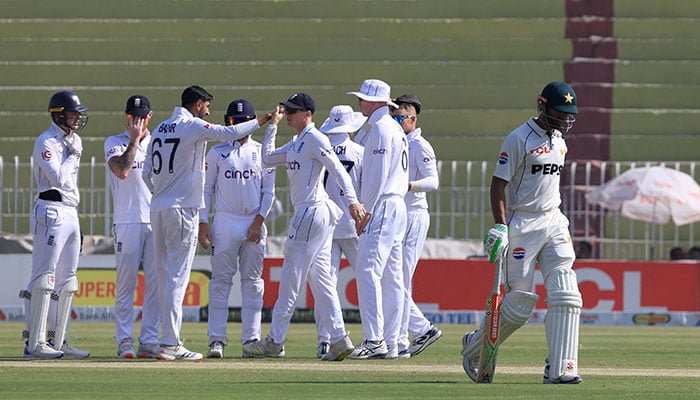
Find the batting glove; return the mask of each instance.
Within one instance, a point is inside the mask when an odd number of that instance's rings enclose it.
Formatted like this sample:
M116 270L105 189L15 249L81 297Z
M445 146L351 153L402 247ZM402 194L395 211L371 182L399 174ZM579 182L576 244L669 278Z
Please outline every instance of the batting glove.
M79 159L81 156L82 151L82 147L81 143L79 139L76 140L76 134L73 134L70 138L64 135L63 141L67 148L69 155L72 155Z
M486 253L489 257L489 262L494 263L497 259L505 256L505 253L508 247L508 227L503 224L496 224L494 227L490 229L484 239L484 248Z

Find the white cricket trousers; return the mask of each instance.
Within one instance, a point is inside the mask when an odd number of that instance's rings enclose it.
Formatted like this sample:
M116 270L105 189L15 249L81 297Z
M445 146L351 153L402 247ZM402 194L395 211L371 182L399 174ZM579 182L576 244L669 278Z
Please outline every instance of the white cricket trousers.
M352 238L338 239L333 239L331 247L331 278L334 285L338 291L338 277L342 255L344 254L352 268L351 278L354 279L354 267L357 262L358 244L357 236ZM318 343L330 343L330 336L323 320L318 315L317 309L315 306L314 315L317 326L317 331ZM343 300L345 297L338 292L341 308L344 308ZM344 306L351 306L348 303Z
M227 345L227 327L229 299L233 282L234 275L240 270L241 294L242 299L241 316L242 326L241 343L254 339L260 339L261 331L261 318L264 290L264 282L262 278L263 262L267 232L264 223L262 227L262 240L258 243L247 241L248 229L254 220L254 216L238 216L222 212L216 212L213 218L212 227L212 251L211 259L212 277L209 284L208 333L210 344L215 341L220 341Z
M405 291L403 311L401 322L401 330L399 340L399 350L407 350L410 344L409 337L409 332L415 337L426 333L432 327L430 322L416 305L412 297L412 280L423 249L430 224L430 217L427 209L417 208L408 210L407 215L407 224L406 233L403 242L403 278Z
M141 325L139 342L146 344L158 344L160 310L158 296L157 278L154 261L154 248L151 225L147 223L121 223L113 225L114 249L116 264L116 289L115 310L116 342L120 343L127 338L133 340L132 334L134 322L134 295L137 285L143 287L141 318ZM139 283L139 264L143 269L143 280Z
M397 346L404 300L404 289L402 267L402 243L406 227L406 207L403 198L397 195L386 195L380 197L372 212L371 219L358 241L358 255L356 269L358 294L360 313L366 340L385 340L388 347Z
M80 249L80 229L77 208L63 205L63 203L37 199L30 223L33 235L32 266L31 276L26 290L31 294L33 283L38 277L48 273L55 274L55 283L54 292L59 293L69 279L76 276ZM30 312L30 301L25 299L25 313L28 331L31 319ZM53 322L55 318L50 317L49 320Z
M298 205L289 226L289 234L284 246L284 259L280 280L278 298L273 310L270 334L275 343L284 343L295 307L295 303L301 290L306 290L307 279L314 298L317 314L330 334L331 343L335 343L347 335L335 283L331 276L330 254L333 231L341 211L332 201L328 200L324 202Z
M180 345L180 331L182 323L182 305L189 279L197 244L199 210L195 208L172 208L166 210L151 212L151 220L155 250L155 262L158 281L158 292L161 311L160 320L162 329L160 345L175 346Z

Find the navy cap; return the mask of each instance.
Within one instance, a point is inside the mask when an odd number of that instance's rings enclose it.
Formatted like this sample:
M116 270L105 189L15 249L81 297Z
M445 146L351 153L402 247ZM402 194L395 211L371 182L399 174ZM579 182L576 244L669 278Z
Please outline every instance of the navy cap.
M278 103L288 109L297 109L306 110L315 113L315 103L312 97L305 93L294 93L288 100Z
M545 101L546 105L560 112L571 114L578 114L577 101L577 97L571 86L564 82L551 82L544 87L541 94L541 100Z
M412 94L403 94L395 99L394 102L398 105L405 104L409 104L413 106L416 110L416 114L420 114L421 109L422 105L418 97Z
M238 99L231 102L228 106L225 118L226 122L230 118L246 118L251 119L256 117L254 108L252 104L248 100L244 99Z
M151 111L149 99L144 96L138 95L134 95L127 100L125 112L130 115L137 116L143 116L148 115Z

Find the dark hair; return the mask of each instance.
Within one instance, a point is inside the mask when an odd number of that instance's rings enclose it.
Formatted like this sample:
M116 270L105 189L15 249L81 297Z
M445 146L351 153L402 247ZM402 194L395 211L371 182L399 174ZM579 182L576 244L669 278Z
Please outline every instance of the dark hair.
M580 242L576 251L576 258L591 258L592 256L593 247L591 243L587 241L584 240Z
M669 254L669 258L672 260L680 260L688 258L686 252L685 248L678 246L679 247L674 247L670 250Z
M700 247L696 246L692 246L688 251L688 258L691 259L700 259Z
M195 103L200 100L205 102L209 101L210 102L213 98L213 96L203 88L196 85L194 85L189 87L184 90L181 96L181 107L187 107Z

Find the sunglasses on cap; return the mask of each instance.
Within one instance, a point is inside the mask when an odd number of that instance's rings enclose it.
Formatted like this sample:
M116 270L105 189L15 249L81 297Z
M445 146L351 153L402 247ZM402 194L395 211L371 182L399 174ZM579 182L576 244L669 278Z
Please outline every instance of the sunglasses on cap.
M256 118L256 115L251 116L233 117L227 117L226 123L230 126L230 125L234 125L240 123L246 122Z

